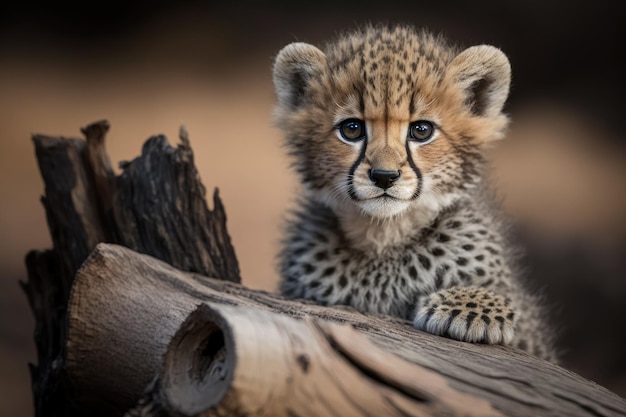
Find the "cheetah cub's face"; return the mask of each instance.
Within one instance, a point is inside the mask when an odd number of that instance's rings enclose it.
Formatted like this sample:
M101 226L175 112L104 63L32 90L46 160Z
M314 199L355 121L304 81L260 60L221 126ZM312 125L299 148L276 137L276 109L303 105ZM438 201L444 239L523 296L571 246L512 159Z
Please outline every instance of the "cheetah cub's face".
M501 111L508 94L510 79L510 63L499 49L487 45L476 46L459 52L435 36L406 27L370 27L342 37L322 50L305 43L289 43L276 57L273 76L278 98L275 120L286 133L288 147L305 185L335 210L352 210L373 218L384 219L400 215L413 208L424 207L437 211L454 201L458 195L480 180L481 144L502 137L508 121Z

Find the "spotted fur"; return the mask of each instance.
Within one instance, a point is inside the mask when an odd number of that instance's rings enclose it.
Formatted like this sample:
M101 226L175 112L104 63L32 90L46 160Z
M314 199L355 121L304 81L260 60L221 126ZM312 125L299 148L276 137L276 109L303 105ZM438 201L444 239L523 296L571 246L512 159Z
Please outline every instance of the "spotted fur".
M510 67L507 57L497 48L484 45L458 50L441 38L403 26L375 26L345 34L321 50L306 43L294 43L286 46L277 56L274 67L274 78L278 99L275 121L285 133L286 143L304 187L299 204L289 223L281 255L281 292L289 297L310 299L325 305L347 304L361 311L393 315L412 320L416 328L470 342L512 344L549 360L556 359L540 300L525 289L513 267L513 256L483 174L485 145L503 137L509 120L502 112L510 84ZM418 121L425 121L435 129L427 141L417 141L410 128ZM352 120L363 125L363 137L354 141L341 133L346 121ZM374 172L397 173L392 182L381 185Z

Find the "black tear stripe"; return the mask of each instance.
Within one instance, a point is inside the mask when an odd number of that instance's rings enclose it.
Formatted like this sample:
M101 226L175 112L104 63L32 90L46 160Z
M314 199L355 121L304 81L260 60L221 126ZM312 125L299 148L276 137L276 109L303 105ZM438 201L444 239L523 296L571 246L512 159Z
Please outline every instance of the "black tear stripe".
M417 178L417 185L415 191L411 197L411 200L415 200L420 196L422 188L423 183L422 176L421 172L414 162L410 149L409 144L410 141L407 139L405 143L405 147L407 155L408 163L415 173Z
M361 150L357 159L351 167L349 171L348 182L349 189L348 192L349 196L354 200L358 200L355 192L354 187L353 181L354 173L363 160L365 156L367 145L367 138L362 140L363 144Z

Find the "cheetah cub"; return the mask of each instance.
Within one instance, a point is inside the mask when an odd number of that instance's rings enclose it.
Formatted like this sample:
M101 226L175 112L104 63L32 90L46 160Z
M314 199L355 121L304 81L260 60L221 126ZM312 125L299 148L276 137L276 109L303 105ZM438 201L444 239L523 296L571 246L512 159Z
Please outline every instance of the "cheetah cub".
M325 305L349 305L363 312L379 313L407 318L419 329L467 342L513 345L548 360L556 360L540 301L526 290L513 269L513 256L505 241L504 228L491 202L483 174L483 146L503 137L509 120L502 112L510 85L510 66L507 57L496 47L481 45L458 51L442 39L409 27L378 27L365 28L342 36L322 49L305 43L291 43L281 50L275 60L273 75L278 101L274 119L285 134L287 147L305 189L290 221L280 256L281 292L288 297L309 299Z

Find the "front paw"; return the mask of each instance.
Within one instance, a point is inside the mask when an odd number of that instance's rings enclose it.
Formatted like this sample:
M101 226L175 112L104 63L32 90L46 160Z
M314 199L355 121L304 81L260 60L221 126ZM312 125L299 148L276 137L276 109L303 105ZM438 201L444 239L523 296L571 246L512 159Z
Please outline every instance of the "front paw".
M483 288L475 287L454 287L433 293L421 302L413 322L416 328L433 334L446 336L463 341L469 342L495 344L507 344L511 342L514 336L515 315L510 306L510 300Z

